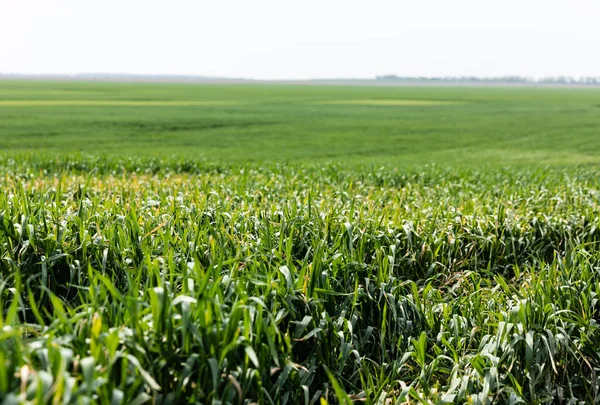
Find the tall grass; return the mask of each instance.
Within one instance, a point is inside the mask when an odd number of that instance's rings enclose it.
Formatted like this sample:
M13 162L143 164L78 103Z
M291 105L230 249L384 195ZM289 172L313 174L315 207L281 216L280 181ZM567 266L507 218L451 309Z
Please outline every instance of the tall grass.
M600 365L598 331L600 271L597 171L593 169L462 171L431 167L412 171L308 165L226 166L179 162L88 160L81 158L62 164L48 160L5 162L2 169L0 203L0 393L5 403L168 403L179 402L248 404L397 403L597 403Z

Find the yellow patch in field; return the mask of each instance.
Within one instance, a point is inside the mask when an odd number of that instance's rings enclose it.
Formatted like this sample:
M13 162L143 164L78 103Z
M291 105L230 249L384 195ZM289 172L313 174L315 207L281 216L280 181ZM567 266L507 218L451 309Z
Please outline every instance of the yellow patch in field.
M237 102L223 101L218 100L214 101L205 100L197 101L191 100L187 101L183 100L0 100L0 107L4 106L11 107L29 107L48 106L50 107L59 106L122 106L126 107L133 106L155 106L159 107L176 106L221 106L234 105L238 104Z
M345 105L355 105L378 106L425 106L448 105L460 105L465 103L454 101L422 100L406 99L352 99L350 100L335 100L319 101L315 103L318 104Z

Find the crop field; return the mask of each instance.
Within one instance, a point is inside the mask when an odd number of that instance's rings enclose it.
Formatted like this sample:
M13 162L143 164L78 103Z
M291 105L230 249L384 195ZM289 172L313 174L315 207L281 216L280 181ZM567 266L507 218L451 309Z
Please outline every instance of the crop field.
M0 81L0 404L46 403L61 404L340 404L549 403L578 404L600 402L600 89L515 87L386 87L231 84L227 85Z
M0 149L8 156L30 154L62 156L84 154L113 158L152 158L217 163L226 166L265 161L318 163L341 162L351 165L368 164L393 167L421 166L428 162L448 167L458 165L556 165L595 164L600 161L600 89L465 87L387 87L335 86L154 84L0 81Z

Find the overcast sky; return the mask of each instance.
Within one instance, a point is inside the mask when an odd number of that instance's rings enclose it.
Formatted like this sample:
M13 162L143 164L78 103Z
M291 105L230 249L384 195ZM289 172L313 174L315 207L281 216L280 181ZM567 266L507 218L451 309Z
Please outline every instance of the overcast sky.
M600 76L600 0L362 0L304 0L300 1L264 0L0 0L0 73L90 73L190 74L213 76L272 79L345 78L369 78L382 74L415 76L470 75L484 76L517 75L538 77L560 75L580 76L585 75Z

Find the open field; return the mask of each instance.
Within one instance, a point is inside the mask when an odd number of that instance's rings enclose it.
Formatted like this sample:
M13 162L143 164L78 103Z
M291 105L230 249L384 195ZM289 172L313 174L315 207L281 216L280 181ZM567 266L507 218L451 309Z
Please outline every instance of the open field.
M153 156L220 161L228 163L266 160L291 161L338 161L409 166L435 162L441 164L555 164L598 163L600 154L600 89L448 87L366 87L333 86L144 84L64 82L22 82L0 81L0 149L12 155L33 152L63 154L77 152L116 156Z
M591 89L276 86L31 82L0 82L0 393L0 403L110 403L293 404L594 403L600 401L600 164L600 91Z

